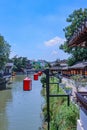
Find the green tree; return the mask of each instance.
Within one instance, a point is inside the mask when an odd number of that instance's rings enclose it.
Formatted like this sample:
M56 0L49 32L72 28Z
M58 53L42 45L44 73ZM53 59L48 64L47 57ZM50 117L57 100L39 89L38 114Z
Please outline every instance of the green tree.
M46 75L43 75L40 80L42 84L43 88L45 86L46 82Z
M24 68L26 68L28 63L28 59L25 57L20 57L14 56L13 60L12 58L14 65L13 71L14 70L15 71L19 71L19 72L24 70Z
M67 19L66 18L66 22L67 22L70 24L62 30L65 32L65 36L66 40L63 45L60 46L60 49L64 50L64 52L68 52L66 53L71 54L71 56L68 61L68 64L71 65L78 61L80 61L84 59L85 61L87 58L87 49L85 48L76 47L72 48L68 47L68 44L71 37L73 36L74 32L78 30L78 28L85 19L86 17L87 19L87 9L86 7L83 11L82 8L79 9L74 11L73 12L73 13L69 15Z
M50 62L48 62L46 63L44 68L51 68L51 66Z
M36 70L41 69L41 66L39 62L36 62L34 67Z
M6 42L8 41L5 41L4 37L0 35L0 70L4 68L5 65L8 61L10 52L10 48L11 46Z

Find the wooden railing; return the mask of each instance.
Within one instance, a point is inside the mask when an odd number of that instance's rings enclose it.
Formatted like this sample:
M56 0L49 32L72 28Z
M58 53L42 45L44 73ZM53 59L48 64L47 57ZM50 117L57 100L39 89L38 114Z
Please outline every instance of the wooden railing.
M80 104L80 107L83 107L86 111L87 109L87 92L77 92L76 94L77 102L81 103Z

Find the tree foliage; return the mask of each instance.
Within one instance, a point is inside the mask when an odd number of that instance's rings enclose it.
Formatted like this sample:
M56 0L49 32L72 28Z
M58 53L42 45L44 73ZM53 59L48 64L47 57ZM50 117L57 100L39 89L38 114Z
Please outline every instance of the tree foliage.
M64 27L66 28L62 30L64 30L66 39L69 40L70 38L73 34L76 29L78 29L78 28L82 22L83 20L84 22L84 20L87 16L87 11L86 7L83 11L82 8L79 9L74 11L73 12L73 13L69 15L69 17L65 20L69 23L71 23L66 27Z
M41 64L40 63L40 62L33 61L32 64L32 68L36 69L37 70L42 68Z
M25 57L20 57L14 56L12 60L14 64L14 66L13 70L16 71L20 72L24 70L24 68L26 68L28 63L28 59Z
M5 41L4 37L0 35L0 70L4 68L4 66L7 62L9 57L10 52L10 48L11 46L6 42L8 41Z
M78 61L82 61L83 59L86 60L87 58L87 49L85 48L76 47L72 48L68 47L68 44L70 39L73 35L74 33L78 28L78 26L79 28L81 24L87 17L87 9L86 7L83 11L82 8L79 9L74 11L73 12L73 13L69 15L67 19L66 20L67 23L68 21L69 25L62 30L64 31L66 40L63 45L60 46L60 49L64 50L64 52L68 52L66 53L71 54L71 56L68 61L69 65L71 65Z
M43 75L40 80L42 84L43 88L46 83L46 75Z

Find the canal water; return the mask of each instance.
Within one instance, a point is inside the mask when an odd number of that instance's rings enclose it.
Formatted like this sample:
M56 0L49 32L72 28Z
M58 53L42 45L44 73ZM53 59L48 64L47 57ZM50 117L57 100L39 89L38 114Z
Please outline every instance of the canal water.
M13 78L13 83L8 86L9 89L1 91L0 92L0 130L40 130L38 129L42 126L41 111L41 107L44 101L43 102L43 97L41 96L41 92L42 86L41 88L40 78L38 81L34 81L32 76L31 75L32 81L32 90L30 91L23 91L23 79L27 76L21 75L20 75Z

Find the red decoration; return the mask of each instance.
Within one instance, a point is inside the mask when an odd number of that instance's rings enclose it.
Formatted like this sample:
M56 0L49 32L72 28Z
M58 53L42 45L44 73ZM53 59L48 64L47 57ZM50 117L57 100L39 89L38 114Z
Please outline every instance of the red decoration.
M38 80L38 73L35 73L34 76L34 80Z
M30 91L32 88L32 80L30 78L26 77L23 81L23 90L26 91Z
M42 75L42 71L39 71L38 74L40 77Z

